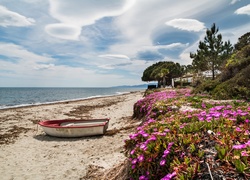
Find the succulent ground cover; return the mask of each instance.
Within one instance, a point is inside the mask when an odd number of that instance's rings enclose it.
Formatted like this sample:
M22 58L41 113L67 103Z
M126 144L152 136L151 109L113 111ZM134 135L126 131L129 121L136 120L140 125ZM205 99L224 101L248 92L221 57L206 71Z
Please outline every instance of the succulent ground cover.
M125 153L129 160L129 168L130 166L129 178L142 180L153 179L169 180L170 179L250 179L250 103L241 100L221 101L212 101L208 95L191 95L189 89L180 89L178 90L165 90L157 92L152 92L148 94L134 105L134 117L143 119L142 125L138 127L135 133L130 135L125 142Z

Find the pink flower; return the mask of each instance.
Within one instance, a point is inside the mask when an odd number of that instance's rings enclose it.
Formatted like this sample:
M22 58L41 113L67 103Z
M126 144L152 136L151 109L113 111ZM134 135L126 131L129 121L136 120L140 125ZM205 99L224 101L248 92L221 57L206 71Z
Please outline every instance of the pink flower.
M236 131L239 132L243 131L238 127L236 127Z
M133 159L131 163L134 164L138 163L137 162L137 159Z
M212 117L210 116L209 116L206 118L207 122L211 122Z
M137 126L137 129L138 131L143 129L142 128L140 125L138 128Z
M132 156L134 154L135 150L134 148L130 153Z
M239 115L244 116L245 116L249 113L245 112L240 112Z
M164 132L170 132L170 130L169 129L165 129Z
M153 119L150 119L149 118L148 123L150 123L157 122Z
M201 116L205 116L206 115L206 111L202 111L200 114Z
M214 117L219 118L221 114L222 113L217 112L213 114Z
M156 139L157 138L153 135L147 140L150 141L155 141Z
M250 141L249 139L247 143L244 144L250 147Z
M138 135L139 134L133 134L129 136L131 140L132 139L135 139Z
M164 166L166 162L167 161L163 159L163 160L160 161L160 165L163 166Z
M161 179L162 180L170 180L175 176L178 174L174 171L173 173L169 174L168 174Z
M237 110L238 113L242 113L242 110L240 109Z
M200 122L201 121L204 121L204 118L203 117L199 117Z
M164 152L163 156L161 157L165 158L170 152L167 148Z
M144 160L144 156L142 155L141 154L138 158L139 162L142 162Z
M250 131L248 130L246 130L244 134L245 135L250 135Z
M238 145L233 145L232 149L233 147L233 149L237 149L237 150L246 148L248 146L245 144L242 144Z
M214 110L215 109L219 111L225 107L223 106L215 106Z
M139 180L147 180L149 179L145 176L143 175L139 177Z
M185 152L182 152L180 156L182 158L185 156Z
M172 146L174 143L175 142L171 142L168 144L168 149L167 147L168 151Z
M206 108L206 104L204 103L202 103L202 108Z
M181 124L179 128L181 129L185 127L186 123L183 123L182 126Z
M229 118L229 120L236 121L236 119L234 118Z
M140 144L140 148L145 151L147 149L147 145L146 144L142 144L141 146Z
M242 151L241 153L241 157L242 156L246 157L249 156L247 152L246 151Z

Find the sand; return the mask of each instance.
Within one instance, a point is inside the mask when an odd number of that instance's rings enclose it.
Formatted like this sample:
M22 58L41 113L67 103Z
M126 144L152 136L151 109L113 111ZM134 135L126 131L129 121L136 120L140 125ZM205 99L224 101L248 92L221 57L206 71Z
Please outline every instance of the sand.
M125 140L134 130L139 124L138 120L132 120L133 106L135 102L142 98L143 92L134 92L126 94L78 101L73 101L43 105L18 108L12 109L0 110L0 180L29 180L37 179L35 180L76 179L91 179L88 173L96 169L102 172L106 172L125 160L123 145ZM49 136L44 133L41 127L37 125L37 122L48 119L68 119L110 118L109 128L106 135L98 136L75 138L58 138Z

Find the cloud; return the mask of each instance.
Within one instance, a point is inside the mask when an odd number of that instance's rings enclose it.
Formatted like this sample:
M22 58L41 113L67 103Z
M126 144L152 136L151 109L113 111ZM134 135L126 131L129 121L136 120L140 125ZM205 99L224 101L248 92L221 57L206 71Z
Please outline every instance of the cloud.
M236 14L243 14L250 15L250 4L249 4L245 6L240 8L235 11Z
M102 69L115 69L117 68L122 69L125 65L129 65L132 64L132 63L129 57L125 55L119 54L102 54L104 55L99 55L97 59L93 62L91 63L94 65Z
M33 69L37 70L41 70L54 69L52 68L56 65L52 64L39 64L33 67L35 68Z
M35 20L31 18L28 18L17 13L9 10L5 7L0 5L0 26L6 27L9 26L15 26L19 27L26 26L30 26L34 24L35 22Z
M179 18L181 19L174 19L166 22L165 24L181 30L192 31L197 32L201 31L205 29L204 23L201 22L197 20L193 19L183 19Z
M84 26L94 24L98 20L105 17L109 17L116 16L120 15L125 12L133 6L135 0L108 0L104 1L88 0L83 1L81 0L67 1L69 0L50 0L50 12L51 16L60 21L60 23L47 25L45 28L49 35L59 38L76 40L80 33L80 29ZM60 32L59 36L55 33Z
M185 65L192 64L192 59L190 57L190 52L186 52L188 51L184 52L181 54L180 55L178 61L181 65Z
M171 43L173 44L161 45L156 45L146 46L140 47L142 48L138 50L137 57L135 58L141 59L146 61L150 61L163 60L166 56L171 57L178 57L178 56L181 51L189 46L189 43L184 44L180 43Z
M93 69L82 67L73 67L65 65L57 65L54 63L55 59L42 55L36 54L25 49L24 47L9 43L0 43L0 74L0 78L3 86L37 86L50 86L65 87L69 86L78 87L82 87L86 86L91 87L101 87L109 86L118 85L122 83L129 84L136 84L140 83L140 79L134 79L130 77L125 77L124 75L115 73L103 73L98 68ZM110 60L110 67L122 66L121 67L122 70L124 66L128 67L131 62L129 59L124 58L118 61L114 59ZM108 71L108 64L103 61L101 62ZM15 59L15 61L10 61L9 59ZM7 62L6 58L9 58ZM87 77L89 78L82 78Z
M152 47L152 45L157 45L157 41L161 45L168 45L176 43L180 43L188 46L198 41L199 41L200 35L205 27L201 20L205 18L215 11L217 11L224 5L229 3L224 0L220 1L216 3L212 3L208 0L200 1L183 1L179 0L175 1L167 0L156 0L152 1L146 0L137 0L134 6L130 10L114 19L114 22L120 31L120 35L122 42L116 43L108 48L109 53L127 54L127 56L137 58L138 52L142 51L142 47ZM175 18L177 19L192 20L187 26L192 27L191 30L193 31L183 30L177 29L172 26L165 25L165 22L169 22ZM187 30L187 27L182 27ZM195 24L192 26L190 25Z
M232 0L230 4L232 4L232 5L240 1L241 0Z
M0 79L2 83L1 85L8 86L12 86L19 87L17 86L26 87L34 87L38 86L47 87L99 87L112 86L115 84L120 84L122 78L124 83L131 84L129 83L138 84L140 80L134 79L130 79L121 75L113 74L103 74L97 71L87 69L79 67L58 66L48 65L48 67L51 66L51 68L46 68L44 65L44 68L40 67L30 69L26 66L22 64L15 64L8 62L1 62L0 71ZM5 66L3 69L2 65Z
M79 40L79 38L78 38L81 33L81 27L68 24L59 23L57 24L50 24L45 27L45 31L50 35L57 38L69 40Z
M152 51L148 50L149 51L144 51L138 52L137 57L139 59L145 60L148 61L153 61L160 60L164 59L164 56L156 51Z
M44 56L38 55L34 53L27 50L21 46L10 43L0 43L0 55L1 55L12 58L12 59L16 59L17 61L21 61L27 63L32 63L32 64L37 62L44 63L55 61L52 58Z
M98 57L110 59L130 59L128 56L120 54L102 54L104 55L99 55Z
M143 49L152 49L157 50L164 49L169 50L179 48L177 49L182 48L188 47L189 43L184 44L182 43L177 43L179 42L175 43L164 45L147 46L144 46Z
M20 0L26 3L27 3L35 4L41 2L41 0Z

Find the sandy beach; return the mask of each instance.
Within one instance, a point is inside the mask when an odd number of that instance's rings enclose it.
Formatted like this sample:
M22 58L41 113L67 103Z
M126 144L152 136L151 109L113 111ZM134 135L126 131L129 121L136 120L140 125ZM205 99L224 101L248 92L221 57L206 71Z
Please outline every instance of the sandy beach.
M140 122L132 119L133 110L133 106L135 102L142 98L143 92L133 92L127 94L77 101L73 101L44 105L25 107L10 109L0 110L0 175L2 180L41 180L58 179L62 180L71 179L95 179L88 175L92 171L106 172L125 160L123 153L124 140L128 138L128 136ZM98 136L75 138L58 138L49 136L44 133L41 127L37 125L37 122L48 119L69 119L110 118L109 128L106 135Z

